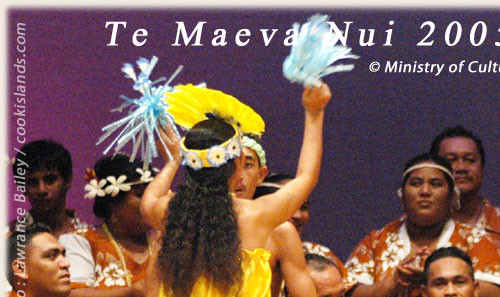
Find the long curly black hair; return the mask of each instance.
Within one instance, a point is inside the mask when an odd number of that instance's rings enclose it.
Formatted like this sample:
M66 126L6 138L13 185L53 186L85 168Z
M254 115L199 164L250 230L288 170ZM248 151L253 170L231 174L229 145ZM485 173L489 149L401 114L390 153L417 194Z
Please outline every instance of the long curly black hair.
M217 287L221 293L227 293L236 285L240 283L242 274L241 265L240 241L236 216L233 207L233 201L229 193L228 182L234 171L234 160L229 160L225 165L215 168L203 168L196 171L186 166L186 180L178 189L176 194L169 203L165 229L162 246L158 259L158 264L161 270L165 287L172 289L174 296L185 297L189 296L197 279L203 276ZM187 134L184 144L188 149L205 149L215 145L220 144L234 136L235 131L231 125L220 119L211 118L195 125Z

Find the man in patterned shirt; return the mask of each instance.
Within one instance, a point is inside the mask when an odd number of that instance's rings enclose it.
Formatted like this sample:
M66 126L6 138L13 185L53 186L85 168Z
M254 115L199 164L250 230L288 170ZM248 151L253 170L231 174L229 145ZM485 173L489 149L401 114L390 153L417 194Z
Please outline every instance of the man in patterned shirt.
M499 283L500 285L500 255L497 243L450 219L452 207L459 198L458 194L454 189L454 181L451 166L446 160L438 156L424 154L412 158L406 165L400 192L405 212L402 217L388 224L380 230L373 231L357 245L346 264L349 273L348 280L357 284L347 288L349 296L421 296L419 290L423 280L423 259L432 251L438 248L452 245L467 251L473 260L476 278L481 282L481 296L500 296Z
M462 126L448 127L434 139L431 146L431 153L440 155L451 163L457 187L460 189L461 197L461 209L451 215L454 220L466 225L480 230L484 230L493 236L500 235L500 209L491 205L489 201L479 194L485 163L485 153L480 138Z

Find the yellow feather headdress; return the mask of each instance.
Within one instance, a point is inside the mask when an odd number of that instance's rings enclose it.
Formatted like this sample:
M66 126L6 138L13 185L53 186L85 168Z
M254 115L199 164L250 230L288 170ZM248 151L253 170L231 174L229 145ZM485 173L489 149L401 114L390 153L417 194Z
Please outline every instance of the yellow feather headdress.
M186 85L176 86L172 92L166 93L166 97L164 100L167 105L166 110L174 119L175 123L182 127L189 129L197 123L208 118L207 114L214 114L232 124L237 124L240 128L243 134L252 134L261 136L265 129L265 124L261 116L250 107L244 104L234 97L220 91L188 84Z
M235 130L234 136L229 140L220 145L217 145L205 150L201 150L187 149L184 144L184 138L181 142L181 149L183 157L183 164L187 165L196 170L206 167L217 167L225 164L228 160L240 155L241 151L241 138L242 134L250 134L261 136L265 129L265 124L261 116L248 106L244 104L234 97L220 91L192 85L188 84L174 87L173 91L165 93L166 112L172 116L176 124L186 129L190 129L196 124L204 120L208 119L208 114L212 114L223 119L232 125Z

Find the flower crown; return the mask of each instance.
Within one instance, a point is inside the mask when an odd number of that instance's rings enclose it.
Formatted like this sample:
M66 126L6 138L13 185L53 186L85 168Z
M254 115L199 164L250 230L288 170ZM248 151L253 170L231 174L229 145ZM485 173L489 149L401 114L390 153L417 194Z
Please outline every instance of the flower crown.
M190 129L197 123L207 119L207 114L212 114L232 125L235 134L230 139L219 145L215 145L207 149L202 150L192 149L188 149L185 145L185 136L181 141L181 154L183 158L181 165L186 165L195 170L203 168L218 167L227 163L227 160L232 159L241 155L242 139L242 134L247 133L261 136L265 128L265 124L263 120L254 110L237 99L220 91L192 85L176 86L173 91L165 94L166 111L172 116L176 124L186 129Z
M117 178L114 176L109 176L104 179L99 180L96 176L94 170L87 169L86 178L89 183L83 188L87 191L84 197L86 199L94 199L96 196L103 197L106 195L111 195L111 197L117 196L120 191L126 192L130 191L132 185L142 184L151 182L154 178L152 176L151 171L147 170L143 170L142 168L137 168L136 171L141 175L140 179L134 182L125 183L127 176L125 175L121 175Z
M236 125L232 125L235 131L235 135L220 145L215 145L207 149L199 150L186 148L185 143L185 136L182 140L181 145L181 154L183 158L182 165L186 165L197 171L202 168L218 167L224 164L229 160L241 156L241 133Z

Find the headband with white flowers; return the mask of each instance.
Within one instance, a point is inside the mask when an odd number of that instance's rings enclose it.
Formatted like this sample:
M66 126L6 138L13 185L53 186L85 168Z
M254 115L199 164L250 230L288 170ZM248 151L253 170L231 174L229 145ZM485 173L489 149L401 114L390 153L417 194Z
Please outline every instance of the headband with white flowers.
M243 134L250 134L259 136L265 131L265 124L260 115L255 112L252 108L244 104L234 97L220 91L192 85L188 84L175 87L171 93L167 93L164 100L167 106L166 110L172 117L176 124L185 129L190 129L198 123L209 118L208 115L212 114L230 124L234 128L234 133L232 137L223 143L203 150L190 149L185 146L185 136L181 141L181 154L183 158L182 165L186 165L197 171L202 168L219 167L227 163L228 160L233 159L241 155L242 137Z
M89 180L89 182L84 188L87 192L84 197L86 199L94 199L96 196L103 197L110 194L113 197L117 196L120 191L126 192L131 190L131 186L134 185L148 183L154 179L151 175L151 171L138 168L135 170L141 175L140 179L134 182L125 183L127 177L126 175L122 175L117 178L114 176L109 176L104 179L99 180L95 177L95 173L91 170L87 170L87 176L93 176L93 178Z
M239 129L236 125L232 125L235 131L235 135L220 145L215 145L207 149L199 150L186 148L185 143L185 138L182 139L181 144L182 165L186 165L197 171L202 168L214 167L218 167L224 164L229 160L237 157L241 155L241 134Z

